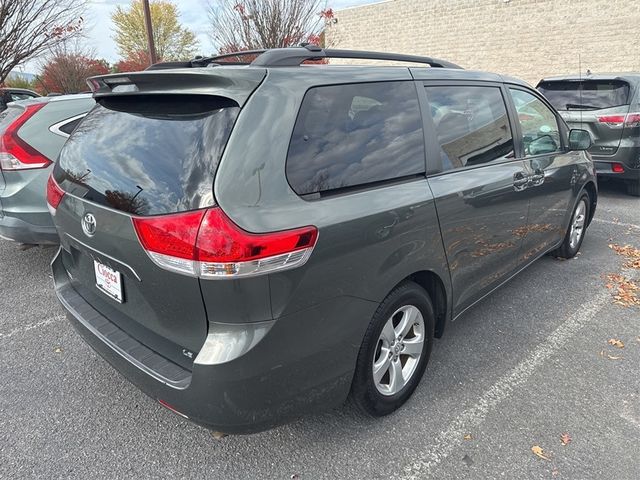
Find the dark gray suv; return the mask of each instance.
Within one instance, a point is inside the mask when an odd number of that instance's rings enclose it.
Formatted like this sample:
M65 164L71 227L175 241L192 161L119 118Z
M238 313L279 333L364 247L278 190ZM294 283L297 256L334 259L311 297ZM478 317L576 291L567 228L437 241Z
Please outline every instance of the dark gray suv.
M594 144L589 150L593 157L599 177L623 180L630 195L640 196L640 73L627 73L625 74L605 74L555 77L542 80L537 87L560 113L570 126L590 131Z
M409 398L423 375L435 337L442 336L445 325L545 253L567 258L577 253L597 203L594 165L584 150L590 146L588 133L569 127L541 95L521 81L488 73L465 71L448 62L422 57L323 49L309 46L252 53L256 58L243 66L241 56L218 57L136 73L110 75L89 79L97 104L68 140L48 184L48 199L62 245L52 264L57 295L82 336L119 371L164 406L208 428L230 433L246 433L272 427L302 414L341 405L349 396L362 410L377 417L394 411ZM422 67L300 65L329 57L399 60L421 63Z

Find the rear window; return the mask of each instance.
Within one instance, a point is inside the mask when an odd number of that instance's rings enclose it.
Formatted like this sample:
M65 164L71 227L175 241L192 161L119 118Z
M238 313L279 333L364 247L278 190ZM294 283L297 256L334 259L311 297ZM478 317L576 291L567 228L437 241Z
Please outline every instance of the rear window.
M296 193L303 195L365 185L425 173L424 139L416 89L412 82L387 82L316 87L309 90L303 100L290 144L286 167L287 179Z
M582 81L549 81L540 83L538 88L557 110L572 110L581 109L585 110L604 109L628 104L630 87L627 82L616 80L584 80Z
M188 98L181 96L148 98L120 98L103 101L94 108L76 128L63 149L54 173L56 179L66 191L82 198L119 210L139 215L152 215L185 211L213 205L213 181L219 161L239 111L238 106L230 106L230 101L214 97Z

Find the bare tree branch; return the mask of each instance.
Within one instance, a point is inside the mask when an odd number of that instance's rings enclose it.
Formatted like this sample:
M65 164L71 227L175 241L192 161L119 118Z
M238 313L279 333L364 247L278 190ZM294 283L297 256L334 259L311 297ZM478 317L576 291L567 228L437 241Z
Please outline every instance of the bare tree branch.
M86 9L87 0L0 0L0 84L5 80L11 70L29 60L38 56L71 38L81 35L83 20L83 15Z
M333 18L333 12L326 9L326 0L210 0L209 13L211 29L210 36L220 53L242 50L285 47L297 45L303 42L320 43L326 20Z

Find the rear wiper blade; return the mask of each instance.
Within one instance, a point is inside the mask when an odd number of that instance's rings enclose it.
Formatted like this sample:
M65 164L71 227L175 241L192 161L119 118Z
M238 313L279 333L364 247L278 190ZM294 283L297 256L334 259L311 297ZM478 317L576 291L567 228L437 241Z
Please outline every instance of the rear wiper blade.
M578 104L569 103L565 105L567 109L576 109L593 110L597 110L601 108L599 107L598 107L590 105Z

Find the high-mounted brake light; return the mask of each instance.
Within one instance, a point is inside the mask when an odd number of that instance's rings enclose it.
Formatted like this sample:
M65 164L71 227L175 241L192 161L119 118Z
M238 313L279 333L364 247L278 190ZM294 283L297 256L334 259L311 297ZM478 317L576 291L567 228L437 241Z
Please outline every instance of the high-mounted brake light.
M133 217L133 223L141 244L151 259L162 268L180 273L203 278L233 278L255 275L297 267L306 263L316 243L318 232L316 227L308 226L291 230L258 234L246 232L231 221L219 207L177 214L152 217Z
M51 214L54 215L57 209L65 194L65 193L60 187L54 179L52 175L49 175L46 191L47 201Z
M618 128L625 127L629 128L636 127L640 126L640 113L630 113L626 114L618 114L598 116L598 122L605 124L609 126Z
M52 163L49 159L19 137L17 132L34 114L46 105L46 103L38 103L26 107L24 111L6 128L0 139L0 169L6 171L44 168Z

